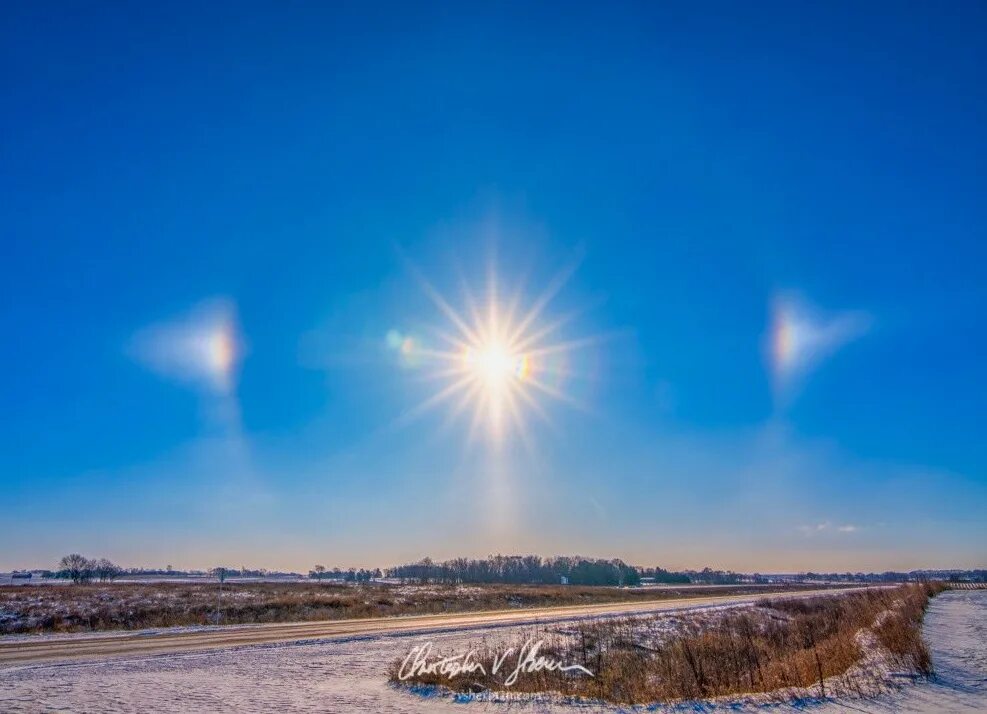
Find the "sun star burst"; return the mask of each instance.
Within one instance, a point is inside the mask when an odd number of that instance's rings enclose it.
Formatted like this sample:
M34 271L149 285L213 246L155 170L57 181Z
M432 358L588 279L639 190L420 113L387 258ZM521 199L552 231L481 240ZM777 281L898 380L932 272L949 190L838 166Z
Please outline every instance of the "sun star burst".
M462 306L458 309L415 270L416 276L426 293L445 318L445 324L426 329L427 337L406 335L393 330L388 335L387 344L399 354L404 364L422 370L428 381L439 385L433 393L406 415L410 419L440 406L449 406L448 422L470 413L470 439L481 434L497 442L509 434L517 434L527 442L526 416L530 412L551 423L543 403L546 398L581 407L580 403L563 389L563 378L569 375L568 358L574 351L592 345L598 338L558 341L560 329L574 318L574 313L546 320L546 308L573 272L570 268L551 281L541 295L522 311L520 290L508 301L498 299L497 280L492 270L482 305L466 287Z

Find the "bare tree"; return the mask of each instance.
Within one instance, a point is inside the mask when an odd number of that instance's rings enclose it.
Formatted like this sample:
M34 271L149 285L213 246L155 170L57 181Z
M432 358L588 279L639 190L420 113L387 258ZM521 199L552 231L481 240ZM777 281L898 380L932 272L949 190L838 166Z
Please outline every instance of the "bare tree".
M317 580L321 581L326 571L326 567L320 564L316 564L313 569L316 575Z
M80 554L75 553L63 557L59 564L59 570L61 571L75 583L83 583L88 582L92 579L94 572L94 561L88 559Z
M120 576L123 569L104 557L95 562L94 571L95 575L99 580L104 582L111 581Z

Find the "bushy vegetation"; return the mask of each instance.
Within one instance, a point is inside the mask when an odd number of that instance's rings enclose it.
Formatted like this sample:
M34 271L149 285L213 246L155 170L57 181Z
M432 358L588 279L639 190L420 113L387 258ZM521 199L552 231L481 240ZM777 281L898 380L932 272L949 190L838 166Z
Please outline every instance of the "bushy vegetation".
M627 704L689 700L811 687L825 697L827 678L846 674L864 655L858 632L872 632L902 670L930 674L931 662L920 633L920 624L929 598L944 587L940 585L911 584L887 589L871 589L848 594L797 599L762 600L757 607L731 610L720 616L694 614L657 640L642 636L642 618L607 620L582 624L573 632L551 634L540 652L565 664L580 664L594 675L546 670L524 674L508 690L516 692L549 692ZM510 646L519 651L525 642L520 639L495 647L480 647L477 658L486 672L450 679L439 674L419 674L408 681L421 685L442 685L459 691L506 690L505 673L492 675L494 657ZM392 681L398 681L399 661L392 670ZM859 685L849 676L844 684L851 689Z

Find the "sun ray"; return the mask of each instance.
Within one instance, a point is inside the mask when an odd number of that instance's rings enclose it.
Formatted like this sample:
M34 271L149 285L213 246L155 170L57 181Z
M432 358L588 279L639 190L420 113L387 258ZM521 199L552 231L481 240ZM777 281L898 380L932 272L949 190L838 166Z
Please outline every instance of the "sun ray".
M426 294L447 318L471 341L477 341L479 338L465 321L458 313L419 271L412 264L411 269Z
M520 308L524 296L523 287L526 281L526 275L523 275L519 281L510 299L507 303L504 312L504 319L506 324L512 325L516 323L516 316Z
M442 424L442 428L446 429L452 426L459 418L466 409L476 400L480 387L476 383L472 384L463 392L461 397L448 413Z
M542 421L548 425L554 427L553 423L550 418L547 412L539 402L535 399L525 390L518 390L517 394L534 413L537 414Z
M529 335L521 336L513 346L514 349L520 352L525 352L528 348L538 344L543 340L574 320L583 311L579 310L573 310L552 321Z
M534 322L551 301L566 284L581 262L581 258L573 261L553 278L543 292L535 301L532 306L518 324L508 339L509 342L516 342Z
M596 345L616 338L625 334L621 332L609 332L587 337L570 340L529 350L527 354L533 357L538 357L561 352L567 352L582 348Z
M433 326L428 326L427 331L459 352L469 346L470 342L466 339L452 334L447 331Z
M403 423L413 421L430 410L435 408L452 397L459 391L468 387L471 380L467 377L462 377L427 399L402 415L399 421Z
M573 397L559 390L536 379L532 378L528 383L535 389L568 405L581 411L589 411L588 407Z
M482 320L479 307L474 297L472 292L469 288L465 276L458 270L460 285L460 290L463 296L467 311L471 318L476 329L482 330L483 321ZM484 333L479 336L483 340L488 339ZM464 342L463 347L469 347Z
M514 429L514 432L518 435L525 450L529 454L534 452L534 446L521 409L518 404L516 397L520 396L522 392L518 391L508 397L507 402L508 409Z

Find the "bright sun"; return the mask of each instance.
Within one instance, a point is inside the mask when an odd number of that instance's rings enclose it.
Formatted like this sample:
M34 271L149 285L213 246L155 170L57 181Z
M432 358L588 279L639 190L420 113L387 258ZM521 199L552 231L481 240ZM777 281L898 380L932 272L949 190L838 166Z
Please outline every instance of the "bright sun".
M526 377L528 361L526 355L514 353L508 346L498 342L491 342L477 348L467 347L463 352L462 356L464 368L473 374L476 380L483 384L484 389L491 390L501 390L513 380L522 380Z
M520 311L520 292L507 302L498 301L496 283L492 274L482 307L469 292L465 296L463 309L457 310L422 277L418 276L423 288L447 320L447 325L430 329L428 335L410 335L391 330L386 342L400 357L405 366L423 369L426 377L444 383L435 393L405 416L412 418L441 404L450 404L450 420L472 409L470 437L479 431L498 441L510 428L526 440L525 413L531 412L548 421L548 416L537 397L546 397L580 406L562 387L563 378L570 373L566 358L574 351L597 342L599 338L559 341L557 333L575 316L571 314L552 320L543 320L545 308L571 274L571 269L556 277L524 313Z

